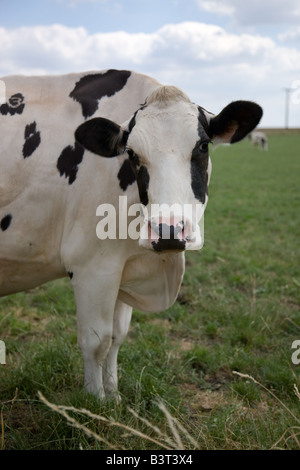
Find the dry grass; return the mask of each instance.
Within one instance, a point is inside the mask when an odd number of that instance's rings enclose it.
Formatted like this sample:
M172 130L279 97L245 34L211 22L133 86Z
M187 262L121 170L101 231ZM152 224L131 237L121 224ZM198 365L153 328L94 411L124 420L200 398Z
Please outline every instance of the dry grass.
M57 405L48 401L41 392L38 392L38 396L43 403L51 409L61 415L67 420L68 424L83 431L88 437L92 437L99 442L104 443L109 449L127 450L123 448L117 447L102 436L100 436L71 416L68 412L72 412L86 416L94 420L103 422L109 426L117 427L125 431L148 441L157 447L167 450L186 450L181 436L181 433L189 443L189 448L197 449L198 444L176 418L173 417L162 402L157 403L158 408L164 413L165 417L170 432L170 436L144 418L140 417L135 411L130 408L127 409L139 420L145 424L157 435L160 440L155 439L146 434L127 425L116 421L111 418L106 418L102 416L92 413L88 410L83 408L78 409L72 406L67 406Z
M110 442L104 437L96 433L86 426L80 423L76 418L72 417L69 412L85 416L93 420L102 422L109 426L118 428L128 433L143 439L155 446L155 449L176 450L201 450L201 444L194 439L180 422L170 413L165 405L161 402L157 403L158 408L163 412L166 423L166 428L169 432L168 434L160 429L144 418L140 416L132 409L128 408L130 413L147 427L153 433L158 437L154 438L128 425L100 415L95 414L84 408L79 409L72 406L67 406L57 405L48 401L40 391L38 394L39 398L47 407L63 416L67 421L69 425L84 432L89 437L93 438L97 441L105 444L109 449L120 450L130 450L125 448L121 448ZM276 442L272 445L271 449L282 450L288 448L290 441L300 449L300 418L295 415L274 393L250 375L233 371L234 374L244 379L252 381L275 399L286 412L291 415L295 422L295 426L290 426ZM294 391L300 403L300 394L296 385L294 385ZM238 446L237 442L232 442L233 448ZM4 441L3 430L2 432L2 446Z
M289 441L294 441L300 451L300 426L291 426L286 430L280 438L275 442L271 448L273 450L284 450L284 448L287 448ZM247 374L243 374L233 370L233 374L237 375L243 378L248 379L252 381L261 387L273 397L292 417L295 421L297 423L300 425L300 419L270 390L266 388L266 387L251 376ZM300 403L300 393L295 383L294 385L294 391ZM283 444L283 447L279 447L279 444Z

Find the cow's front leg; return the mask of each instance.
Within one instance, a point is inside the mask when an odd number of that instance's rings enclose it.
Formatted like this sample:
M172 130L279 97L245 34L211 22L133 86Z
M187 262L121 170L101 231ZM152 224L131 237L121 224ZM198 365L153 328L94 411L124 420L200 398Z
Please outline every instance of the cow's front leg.
M118 392L118 385L117 364L118 352L120 347L127 335L131 319L132 308L119 300L117 300L114 313L113 332L112 342L103 367L103 384L106 395L112 397L118 401L120 400L120 396Z
M102 275L88 276L78 275L76 280L76 271L72 279L77 307L78 341L82 351L84 363L84 379L86 390L96 395L101 399L105 398L105 393L103 383L103 367L105 363L107 355L111 347L113 339L113 333L114 311L119 287L120 275L119 271L113 274L101 269Z

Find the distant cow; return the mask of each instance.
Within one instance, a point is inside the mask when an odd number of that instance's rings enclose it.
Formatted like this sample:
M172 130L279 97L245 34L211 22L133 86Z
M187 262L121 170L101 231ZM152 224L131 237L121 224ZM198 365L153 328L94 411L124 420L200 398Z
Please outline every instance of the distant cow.
M249 134L249 138L253 146L257 146L263 148L264 150L268 150L268 141L267 137L265 133L260 131L255 131Z
M4 78L7 99L0 107L1 136L0 159L0 296L32 288L48 281L69 275L75 294L78 324L78 340L84 357L85 383L88 390L102 398L108 393L118 398L117 373L117 357L119 348L127 333L133 308L145 311L161 311L172 305L176 299L184 273L184 251L201 247L201 233L196 226L207 203L207 190L211 169L208 146L211 141L233 143L245 137L260 121L262 110L257 104L246 101L232 102L216 116L195 104L177 87L162 85L152 78L129 71L108 70L101 72L93 72L60 76L30 77L13 76ZM137 237L128 235L132 225L132 217L127 219L128 234L124 233L124 211L118 208L126 195L128 207L141 207ZM112 207L116 213L115 225L117 236L100 236L99 219ZM175 208L169 213L157 209L161 205ZM184 212L183 206L199 210Z

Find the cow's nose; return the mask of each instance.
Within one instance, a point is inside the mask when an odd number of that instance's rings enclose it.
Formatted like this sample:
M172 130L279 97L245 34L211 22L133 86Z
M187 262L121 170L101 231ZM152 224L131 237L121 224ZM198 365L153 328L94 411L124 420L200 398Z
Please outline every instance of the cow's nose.
M158 222L154 220L155 221L151 220L148 222L148 228L150 236L152 232L153 232L160 237L158 238L167 239L171 239L178 238L182 239L184 235L184 225L185 225L183 220L179 222L175 225L167 223L160 219Z
M148 221L148 237L154 250L158 252L169 250L177 250L181 251L185 250L186 246L185 227L185 222L181 220L177 222L169 223L160 218L159 220L152 220Z
M165 215L158 214L145 219L140 232L139 245L144 248L153 250L157 252L161 252L169 250L178 251L197 249L202 247L203 241L197 221L190 217L186 216L182 213L177 214Z

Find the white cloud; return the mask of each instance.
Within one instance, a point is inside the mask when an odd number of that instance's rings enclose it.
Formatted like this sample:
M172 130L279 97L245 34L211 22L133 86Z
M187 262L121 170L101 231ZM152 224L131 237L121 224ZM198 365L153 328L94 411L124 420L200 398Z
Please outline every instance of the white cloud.
M299 43L300 37L300 26L290 29L284 33L280 34L279 37L280 41L286 42L289 41L293 41L291 42L298 41Z
M279 45L270 38L251 34L232 34L217 26L193 22L166 25L154 33L133 34L121 32L89 34L83 27L71 28L61 25L26 27L10 30L0 28L0 75L20 73L29 74L64 73L78 71L117 68L133 69L153 76L164 83L174 84L184 89L194 101L215 112L232 100L237 99L251 99L266 104L265 118L267 125L281 125L282 88L289 86L294 81L300 79L300 51ZM297 114L300 123L300 106L293 111Z
M300 9L299 0L285 0L284 2L281 0L228 0L196 0L196 2L200 8L211 13L222 15L232 16L236 22L242 25L275 24L289 23L292 24L299 23L300 17Z
M84 27L72 28L61 25L26 27L10 30L0 28L0 45L1 63L0 70L2 74L19 72L24 73L49 72L58 73L73 70L92 68L105 68L113 65L130 67L135 66L149 67L154 71L164 68L185 66L189 68L231 66L246 63L254 67L263 66L276 66L278 60L282 70L299 70L300 58L300 53L294 49L286 48L277 45L272 39L258 35L244 34L239 35L230 33L218 26L192 22L166 25L154 33L129 33L122 31L117 32L89 34Z
M208 0L197 0L197 5L205 11L222 15L231 15L235 13L235 6L229 3L231 3L230 1Z

